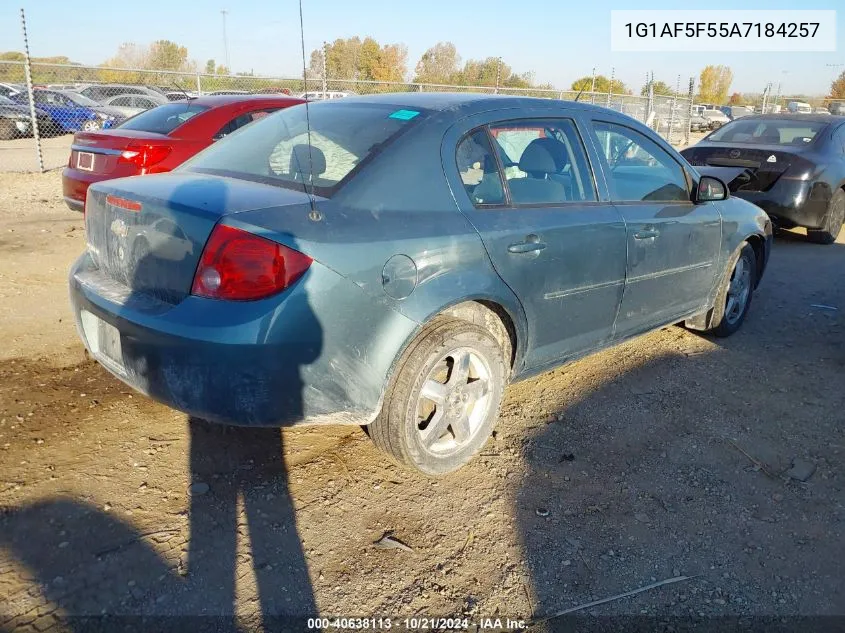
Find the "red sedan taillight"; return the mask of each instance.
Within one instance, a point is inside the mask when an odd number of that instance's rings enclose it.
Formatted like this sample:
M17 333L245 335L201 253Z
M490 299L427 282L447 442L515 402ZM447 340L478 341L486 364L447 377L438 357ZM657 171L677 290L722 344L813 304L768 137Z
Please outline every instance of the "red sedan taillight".
M279 292L290 286L306 272L312 262L311 258L299 252L267 239L230 226L217 225L205 245L193 282L191 293L197 296L216 299L242 301L261 299Z
M171 146L159 145L129 145L120 155L118 161L130 163L143 170L163 161L172 151Z

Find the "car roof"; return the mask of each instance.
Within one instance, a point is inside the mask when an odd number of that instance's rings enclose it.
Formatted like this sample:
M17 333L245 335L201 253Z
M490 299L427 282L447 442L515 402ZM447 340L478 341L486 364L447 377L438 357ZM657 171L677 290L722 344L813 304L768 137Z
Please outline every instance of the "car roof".
M832 123L838 123L845 122L845 116L828 114L801 114L785 113L783 114L759 114L742 117L741 121L750 121L755 120L768 121L773 120L807 122Z
M586 111L607 112L607 108L589 103L523 96L483 94L475 93L389 93L361 96L351 95L343 99L342 103L362 103L385 104L401 107L418 108L439 112L458 110L475 111L504 108L526 108L556 104L564 104L569 108ZM610 110L619 114L618 110Z

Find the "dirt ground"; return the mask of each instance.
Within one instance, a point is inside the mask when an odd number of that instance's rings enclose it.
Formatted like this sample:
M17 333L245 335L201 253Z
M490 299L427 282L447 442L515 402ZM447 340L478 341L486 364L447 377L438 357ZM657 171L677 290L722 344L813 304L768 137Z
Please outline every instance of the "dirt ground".
M85 245L81 217L61 204L59 175L0 174L0 512L0 630L63 630L63 616L207 616L202 622L246 630L270 626L280 614L392 618L398 624L413 616L466 616L473 631L483 617L538 618L675 577L692 577L585 610L591 615L672 617L845 615L845 493L845 317L845 232L834 246L810 245L800 233L780 236L743 330L727 340L711 340L674 326L509 388L497 432L481 456L459 472L436 481L418 476L386 461L359 427L253 430L207 426L134 393L85 356L72 323L66 292L66 270ZM149 631L177 621L181 630L194 630L200 620L154 619ZM408 549L373 545L389 532ZM533 627L555 629L561 619Z

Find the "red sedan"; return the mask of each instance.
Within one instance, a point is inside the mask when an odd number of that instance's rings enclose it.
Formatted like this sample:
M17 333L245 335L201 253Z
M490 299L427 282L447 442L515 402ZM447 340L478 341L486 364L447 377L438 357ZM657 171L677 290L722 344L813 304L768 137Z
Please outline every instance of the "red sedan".
M260 117L289 106L304 103L303 99L274 95L228 95L202 97L162 105L138 114L115 128L93 132L79 132L74 135L68 166L63 170L63 198L71 209L84 211L86 192L91 183L117 178L170 171L215 141Z

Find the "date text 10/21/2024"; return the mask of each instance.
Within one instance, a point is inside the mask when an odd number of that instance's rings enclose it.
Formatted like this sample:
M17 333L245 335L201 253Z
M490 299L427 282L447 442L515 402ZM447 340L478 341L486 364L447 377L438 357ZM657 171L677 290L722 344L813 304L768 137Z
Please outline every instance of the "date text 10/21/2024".
M409 618L393 618L381 617L359 618L309 618L307 624L308 630L388 630L405 631L480 630L503 631L519 631L528 628L528 622L523 619L517 619L493 617L471 620L467 618L443 618L417 616Z

